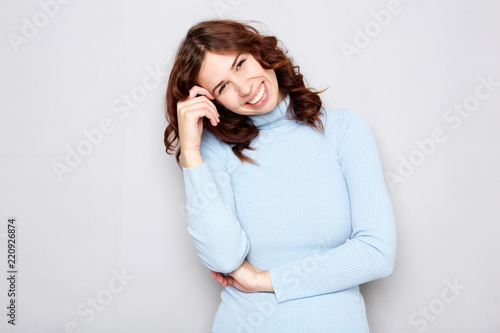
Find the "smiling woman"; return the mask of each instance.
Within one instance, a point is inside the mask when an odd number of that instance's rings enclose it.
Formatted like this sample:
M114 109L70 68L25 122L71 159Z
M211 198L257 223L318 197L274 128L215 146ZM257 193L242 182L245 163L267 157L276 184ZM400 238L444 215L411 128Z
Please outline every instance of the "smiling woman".
M376 145L368 125L364 119L350 110L324 110L319 93L305 86L302 75L273 36L263 36L252 26L229 20L204 21L192 27L180 46L168 81L166 99L168 125L165 131L166 153L174 153L177 145L176 158L183 171L187 199L188 229L201 260L224 287L211 332L369 332L364 301L359 289L360 284L391 275L394 266L396 237L392 207L387 191Z
M242 115L253 115L268 112L271 110L284 99L284 95L280 92L275 72L271 69L264 69L255 59L251 54L237 54L233 53L225 54L219 54L211 52L207 52L198 77L199 84L203 87L215 87L210 90L213 96L228 109L235 113Z
M302 75L292 61L278 45L277 37L262 35L252 26L229 20L214 20L201 22L191 28L179 48L168 82L166 98L168 126L165 131L165 142L167 153L174 152L180 142L182 148L176 150L176 160L180 167L180 154L191 150L191 142L197 148L198 141L195 137L193 142L185 136L179 135L178 101L186 101L191 107L205 105L199 103L208 103L212 106L207 109L208 114L203 116L202 107L198 109L199 122L206 128L228 144L233 145L232 150L241 161L253 161L241 152L250 148L250 142L257 136L259 131L247 115L269 112L288 95L290 100L290 114L292 118L308 123L320 131L322 124L318 116L322 106L319 92L315 92L305 86ZM253 101L254 94L259 94L260 83L264 83L264 93L267 99L260 101ZM210 115L218 117L222 120L219 124ZM251 107L248 102L259 102Z

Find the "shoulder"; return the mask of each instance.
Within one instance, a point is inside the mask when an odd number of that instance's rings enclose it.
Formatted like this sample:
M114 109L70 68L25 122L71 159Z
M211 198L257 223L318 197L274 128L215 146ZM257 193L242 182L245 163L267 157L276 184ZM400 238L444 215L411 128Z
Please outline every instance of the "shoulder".
M350 109L340 108L323 108L321 113L320 118L328 128L332 129L340 129L344 130L352 124L367 123L363 116L356 112Z
M321 121L322 120L326 135L337 145L340 143L347 133L357 129L366 128L368 125L365 119L358 113L350 109L330 108L323 108L320 117Z

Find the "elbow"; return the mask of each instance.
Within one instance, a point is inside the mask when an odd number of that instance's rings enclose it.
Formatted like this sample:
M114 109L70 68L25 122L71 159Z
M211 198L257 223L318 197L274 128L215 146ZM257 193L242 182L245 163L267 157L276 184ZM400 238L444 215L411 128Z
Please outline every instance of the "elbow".
M366 254L370 253L369 257L371 257L369 265L372 273L372 277L374 280L391 276L394 270L395 262L395 246L387 244L375 244L372 242L362 242L367 246L368 252L364 252Z
M234 271L240 267L244 260L244 258L235 258L232 260L228 260L216 262L212 263L212 265L207 265L210 269L216 272L222 273L224 274L228 274Z
M225 255L221 254L220 258L215 259L210 262L205 262L205 265L210 269L216 272L228 274L238 269L246 258L246 253L239 253L241 254Z
M378 272L379 270L379 278L383 278L388 277L392 275L394 270L394 257L384 256L380 262Z
M393 273L395 264L395 257L396 251L395 246L394 246L389 249L387 249L384 251L379 252L380 256L380 258L378 268L380 276L380 278L390 277Z
M385 237L383 242L378 242L370 245L376 250L378 255L377 266L377 270L378 278L383 278L391 276L393 273L395 265L396 251L396 237L395 233L386 237Z
M197 253L205 266L211 270L221 273L229 273L234 271L240 267L250 250L250 242L246 234L243 230L238 230L224 234L219 232L207 233L206 231L200 232L191 228L188 225L188 230L191 235Z
M240 243L238 247L221 247L216 255L211 256L204 261L205 265L210 269L216 272L228 274L238 269L241 265L245 259L248 254L250 249L250 243L246 238L245 241Z

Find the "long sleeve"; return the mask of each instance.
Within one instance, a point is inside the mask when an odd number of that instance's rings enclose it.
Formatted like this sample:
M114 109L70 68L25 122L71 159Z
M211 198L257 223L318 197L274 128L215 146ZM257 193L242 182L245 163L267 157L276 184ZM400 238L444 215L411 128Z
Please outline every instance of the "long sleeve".
M197 166L183 169L187 202L186 205L188 217L188 231L192 237L196 250L204 264L210 269L222 273L228 273L234 271L240 266L250 250L250 243L237 218L235 207L234 195L231 182L231 178L227 171L227 147L223 146L214 135L204 131L200 151L204 162Z
M271 279L278 302L336 292L377 279L389 276L393 271L396 247L396 234L394 217L392 207L383 175L378 151L374 138L367 122L357 113L346 111L337 129L338 135L332 142L338 155L338 160L347 188L350 204L352 231L351 237L344 244L314 256L304 258L270 269Z

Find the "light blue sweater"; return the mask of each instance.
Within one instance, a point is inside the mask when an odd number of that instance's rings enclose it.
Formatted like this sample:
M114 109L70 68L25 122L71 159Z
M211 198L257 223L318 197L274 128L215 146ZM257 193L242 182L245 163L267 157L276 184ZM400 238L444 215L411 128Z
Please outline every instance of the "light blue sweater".
M263 270L269 270L274 292L244 293L229 285L223 289L212 331L217 333L262 332L293 332L330 333L369 332L363 297L359 291L359 285L392 274L395 257L396 239L394 216L383 174L376 144L368 124L360 115L348 110L326 110L320 116L325 128L324 134L312 127L287 117L288 96L273 110L265 114L249 116L261 132L250 144L257 149L242 151L260 165L242 163L227 145L207 130L203 130L200 150L204 162L197 166L183 169L187 200L188 229L200 258L207 267L217 272L228 273L237 269L246 258L251 265Z

